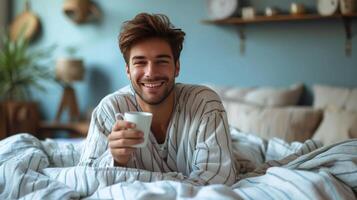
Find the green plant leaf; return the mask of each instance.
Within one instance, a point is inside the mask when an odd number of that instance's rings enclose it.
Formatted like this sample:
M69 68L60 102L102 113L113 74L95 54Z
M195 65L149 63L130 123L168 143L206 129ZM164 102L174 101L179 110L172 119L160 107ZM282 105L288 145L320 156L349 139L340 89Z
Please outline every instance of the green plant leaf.
M54 78L49 67L41 64L39 64L50 58L53 51L56 47L52 46L38 50L29 50L29 45L27 40L21 37L14 41L11 40L8 34L4 34L1 38L3 48L0 53L0 99L11 100L25 100L30 97L30 89L33 88L41 91L45 91L45 87L39 83L42 80L54 80Z

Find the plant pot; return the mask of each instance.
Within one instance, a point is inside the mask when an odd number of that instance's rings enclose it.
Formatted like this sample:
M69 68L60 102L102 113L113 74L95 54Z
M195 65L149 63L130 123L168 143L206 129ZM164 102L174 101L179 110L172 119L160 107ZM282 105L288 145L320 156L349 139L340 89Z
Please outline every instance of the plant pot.
M6 125L1 130L2 132L6 129L5 137L15 134L20 133L28 133L32 134L36 136L39 128L39 123L40 117L37 102L13 101L7 101L2 103L2 113L5 123L3 123L3 120L0 122Z

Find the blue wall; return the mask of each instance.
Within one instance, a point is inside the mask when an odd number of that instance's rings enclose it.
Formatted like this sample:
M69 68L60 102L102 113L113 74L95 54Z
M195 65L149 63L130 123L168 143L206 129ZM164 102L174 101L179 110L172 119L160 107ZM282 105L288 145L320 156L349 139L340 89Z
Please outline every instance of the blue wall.
M93 108L103 96L129 83L126 77L124 69L124 61L117 46L117 36L123 21L130 19L139 12L162 13L168 15L175 25L182 28L187 34L184 48L181 59L181 74L177 81L193 83L212 83L222 85L237 85L244 86L263 85L286 86L298 82L302 82L310 86L315 83L350 86L357 86L357 35L353 40L354 50L351 57L346 57L344 53L344 29L340 20L332 20L280 23L270 23L246 26L245 30L247 38L245 55L239 55L239 40L236 27L224 27L203 24L200 20L207 19L205 0L183 0L179 1L167 0L114 0L96 1L100 6L104 15L100 24L92 24L76 25L62 14L62 1L37 0L32 2L32 10L38 14L41 19L43 28L41 37L33 44L33 48L39 48L57 43L58 47L54 54L54 59L63 56L65 47L74 45L80 49L78 55L84 58L87 71L85 81L76 83L75 86L82 112L89 108ZM53 119L60 99L62 90L58 85L47 84L48 92L34 95L41 101L41 108L46 119ZM274 5L284 9L288 9L290 1L282 0L268 0L263 2L259 0L253 0L249 2L260 10L269 5ZM14 7L14 14L19 13L23 8L23 1L17 0ZM312 9L315 1L307 0L294 1L304 3ZM353 23L353 30L357 34L357 18Z

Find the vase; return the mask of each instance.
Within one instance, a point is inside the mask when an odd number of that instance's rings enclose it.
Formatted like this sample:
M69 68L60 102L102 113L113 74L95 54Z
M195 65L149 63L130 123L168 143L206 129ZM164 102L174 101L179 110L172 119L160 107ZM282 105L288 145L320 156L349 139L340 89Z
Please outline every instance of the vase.
M343 15L347 14L351 14L354 13L356 5L356 0L340 0L340 10Z

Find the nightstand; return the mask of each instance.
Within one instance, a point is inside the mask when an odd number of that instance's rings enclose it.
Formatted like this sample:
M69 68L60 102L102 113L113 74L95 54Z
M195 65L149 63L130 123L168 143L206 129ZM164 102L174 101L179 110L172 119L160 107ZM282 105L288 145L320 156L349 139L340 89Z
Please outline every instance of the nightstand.
M88 132L89 126L89 121L76 122L70 123L53 122L42 121L40 124L39 132L38 136L42 139L50 137L52 137L55 132L61 131L65 131L69 133L71 137L86 137Z

